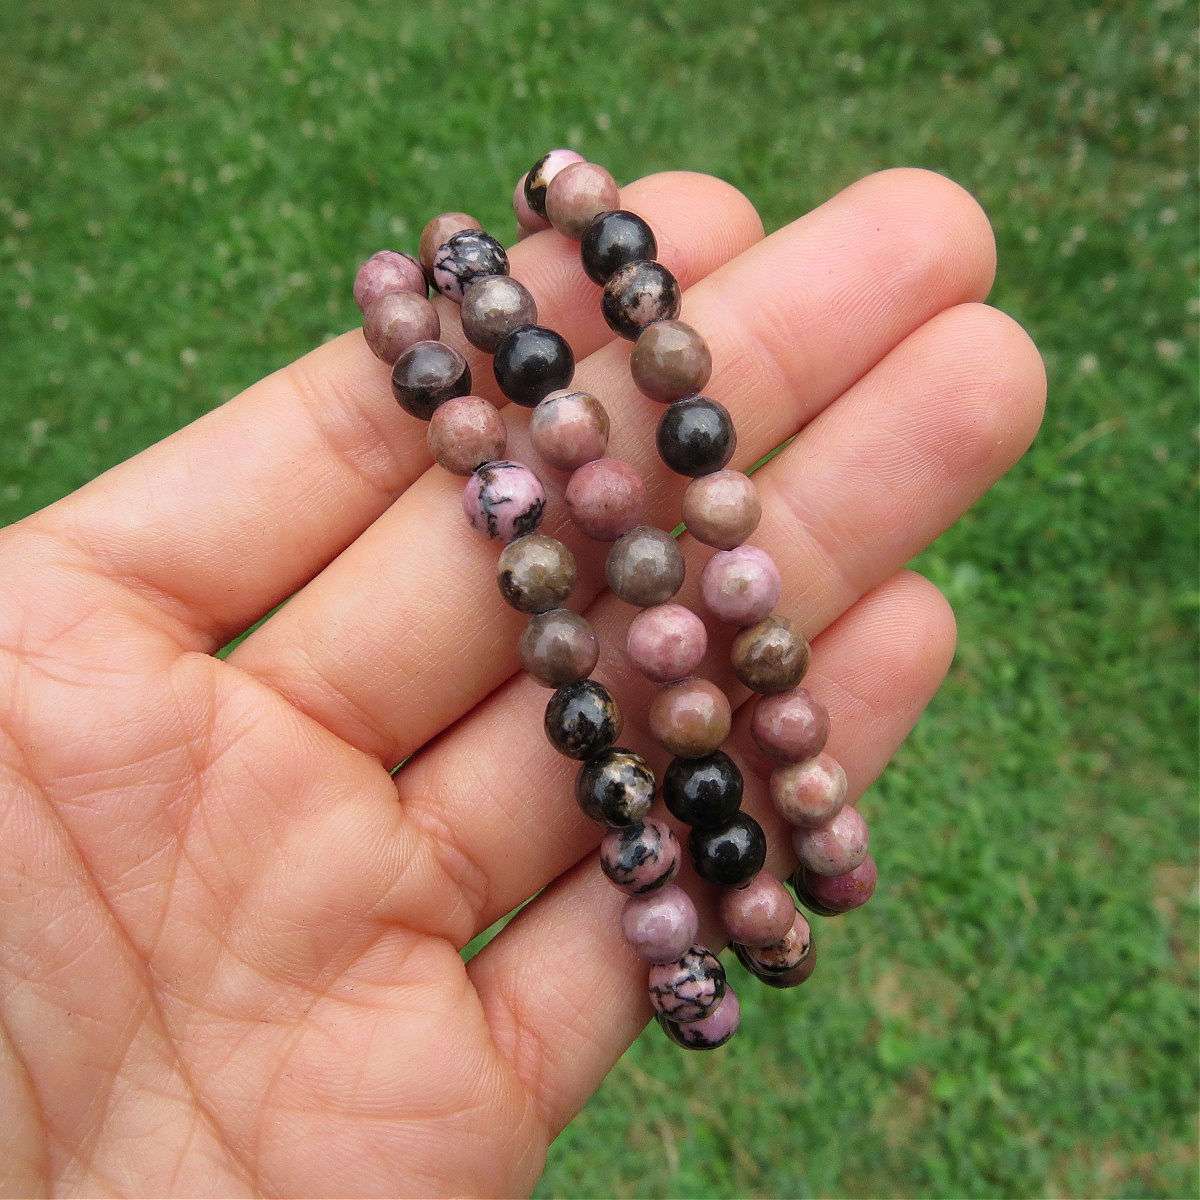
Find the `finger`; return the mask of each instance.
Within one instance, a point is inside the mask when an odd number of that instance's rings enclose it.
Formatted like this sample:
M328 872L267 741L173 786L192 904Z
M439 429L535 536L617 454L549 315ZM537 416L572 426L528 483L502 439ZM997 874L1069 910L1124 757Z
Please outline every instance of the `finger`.
M994 259L990 231L976 203L954 184L925 172L890 172L866 180L755 247L686 292L683 314L706 333L717 369L709 390L731 410L740 430L737 462L747 466L798 429L925 320L961 300L984 294L990 284ZM462 481L437 470L424 476L397 505L275 618L239 647L234 660L359 748L390 762L401 760L470 709L516 669L515 645L523 619L504 604L494 584L496 550L463 525L459 503ZM612 452L630 461L651 484L653 522L676 523L683 480L668 477L656 460L652 430L663 409L637 394L629 377L627 346L613 343L581 364L578 385L603 397L613 418ZM572 545L581 571L572 603L587 604L601 587L604 547L567 528L560 504L547 527ZM523 414L514 414L509 433L521 459L527 442ZM557 496L563 480L547 478L548 491Z
M405 417L391 396L388 367L370 353L360 331L354 329L275 373L178 433L99 478L34 519L98 565L172 613L195 646L214 649L291 594L344 548L430 465L425 425ZM731 186L710 177L687 172L652 176L623 189L623 202L645 213L660 232L660 254L686 284L700 279L761 237L761 223L749 202ZM551 231L526 239L511 251L512 272L534 292L542 321L563 333L581 358L611 338L573 243ZM438 299L444 339L461 348L470 361L475 391L500 401L488 357L464 342L455 304Z
M649 1019L645 967L623 943L618 920L625 898L604 878L593 854L536 899L471 963L469 969L497 1043L524 1082L552 1134L567 1123ZM954 623L948 605L928 582L908 574L895 577L859 602L815 643L810 686L828 707L833 719L830 750L846 767L852 797L858 797L884 767L938 687L953 655ZM788 837L769 809L762 779L748 775L744 806L763 822L768 834L768 868L783 877L794 865ZM725 944L713 915L714 891L689 877L685 886L702 908L702 938L716 950ZM886 849L880 869L887 887Z

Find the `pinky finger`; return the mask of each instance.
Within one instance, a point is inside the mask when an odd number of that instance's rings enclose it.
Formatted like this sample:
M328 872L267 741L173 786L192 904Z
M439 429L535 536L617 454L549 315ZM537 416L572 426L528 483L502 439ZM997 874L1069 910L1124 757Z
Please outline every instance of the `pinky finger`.
M593 853L547 888L469 966L497 1045L525 1084L551 1138L570 1121L652 1015L646 995L646 968L623 943L618 922L624 897L602 876ZM902 572L869 593L820 636L813 646L813 665L805 683L829 708L833 726L829 749L846 768L852 797L858 797L882 770L938 688L954 653L955 627L952 611L940 593L922 577ZM782 823L769 811L763 777L747 774L744 806L763 822L770 845L767 867L783 877L795 864ZM712 893L689 878L686 886L699 903L709 946L723 945L713 916ZM739 740L734 753L747 765L755 757ZM744 735L747 714L743 707L736 726Z

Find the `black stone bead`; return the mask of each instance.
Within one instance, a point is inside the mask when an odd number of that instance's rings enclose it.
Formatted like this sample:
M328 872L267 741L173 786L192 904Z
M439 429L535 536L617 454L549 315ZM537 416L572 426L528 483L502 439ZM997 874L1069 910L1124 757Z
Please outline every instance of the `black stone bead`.
M764 832L758 822L746 813L739 813L730 824L718 829L693 829L689 837L689 847L695 869L702 878L710 882L727 886L738 886L749 881L764 865L766 854L766 840Z
M613 747L587 760L581 768L576 781L576 799L584 813L593 820L614 827L630 826L640 822L652 806L655 792L655 777L644 758L633 751L619 747Z
M725 753L719 750L701 757L673 759L664 776L663 793L667 808L676 818L688 824L703 828L716 828L725 826L737 815L743 795L743 777L735 762Z
M544 724L547 737L557 750L565 756L580 760L592 758L613 745L619 735L622 722L618 707L607 689L590 678L561 686L555 691L546 707Z
M736 433L731 416L724 406L706 397L697 395L679 400L669 406L661 419L657 433L657 445L661 458L670 469L685 476L696 477L712 473L725 467L732 457L736 446Z
M581 238L581 259L586 273L597 284L604 285L616 271L630 263L655 259L657 251L656 239L649 225L634 213L624 210L598 214L590 223Z
M421 420L429 420L437 407L446 400L471 393L472 380L470 369L460 352L440 341L422 341L412 346L398 358L392 370L391 383L394 396L404 410Z
M637 261L624 266L611 276L605 285L601 303L602 312L611 329L628 340L636 341L645 328L656 321L673 319L679 315L681 304L680 288L672 273L659 263L652 261Z
M535 407L550 392L564 388L570 383L574 369L574 355L568 343L556 332L538 325L527 325L514 330L501 341L495 350L493 368L496 380L504 394L515 403L527 407Z

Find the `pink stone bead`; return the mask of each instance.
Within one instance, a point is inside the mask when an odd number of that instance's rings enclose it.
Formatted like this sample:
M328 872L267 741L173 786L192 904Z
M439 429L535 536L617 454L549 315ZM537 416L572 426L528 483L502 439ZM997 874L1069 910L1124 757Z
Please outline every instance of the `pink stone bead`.
M622 914L622 928L626 941L640 957L651 963L668 963L680 958L696 940L698 929L698 914L692 901L683 889L673 884L669 884L645 896L634 896L627 901Z
M440 319L436 309L425 296L409 292L390 292L380 297L369 305L364 315L363 329L365 340L376 357L391 365L406 351L419 342L437 340L440 335Z
M707 648L707 634L703 621L693 612L681 604L667 603L645 609L631 622L627 637L627 653L629 658L650 680L660 683L676 682L691 674L702 661Z
M355 303L364 314L374 303L387 294L407 292L416 294L423 298L427 298L427 286L424 272L419 262L408 255L391 250L381 250L369 257L359 268L353 286L353 295Z
M734 989L727 985L723 998L717 1008L700 1020L687 1022L676 1022L657 1013L658 1024L672 1041L685 1048L697 1050L708 1050L717 1048L729 1041L740 1026L740 1005Z
M830 724L827 710L806 688L799 687L787 692L761 697L754 704L751 726L752 737L764 754L779 763L799 763L815 757L823 750L829 734Z
M464 514L472 527L489 538L496 538L506 543L534 531L540 523L545 505L545 493L541 482L528 468L517 462L502 460L483 464L472 474L465 487L462 500Z
M579 239L593 218L602 213L620 209L620 194L615 179L604 167L594 163L581 162L568 165L555 175L548 185L545 201L546 214L552 225L561 233L570 238Z
M732 550L716 552L707 564L702 574L701 587L704 604L719 619L738 626L750 626L766 617L777 604L781 591L781 577L773 560L767 552L752 546L740 546Z
M864 905L873 895L877 882L877 865L869 853L855 869L841 875L823 876L801 867L794 875L793 882L801 902L821 915L840 915Z
M534 448L547 463L559 469L574 470L603 456L609 440L610 422L606 409L594 396L582 391L560 390L551 393L538 403L531 416L530 433Z
M433 413L427 429L427 444L432 455L441 466L455 474L468 476L485 463L502 459L506 446L506 426L498 411L490 402L477 396L466 395L445 400Z
M802 867L816 875L831 876L846 874L860 865L867 856L869 837L866 822L854 807L844 807L829 823L817 829L796 829L793 833L793 846Z
M565 490L565 500L572 517L580 529L592 538L603 541L613 541L641 523L647 506L647 495L644 483L630 465L619 459L604 457L587 463L573 472Z
M641 895L662 887L671 882L678 873L682 857L681 847L669 825L660 819L648 818L639 824L610 829L601 842L599 853L601 867L607 878L619 889L631 895Z
M725 929L732 941L750 947L767 946L782 940L792 927L796 916L795 904L786 889L772 873L764 870L760 872L741 888L724 889L720 899L720 915Z
M771 773L769 780L769 794L776 809L787 822L800 828L815 829L827 824L841 811L845 803L848 787L845 771L838 762L825 752L808 761L778 766Z
M525 185L527 172L520 177L513 192L512 203L513 210L522 236L550 228L550 222L531 208L525 196Z

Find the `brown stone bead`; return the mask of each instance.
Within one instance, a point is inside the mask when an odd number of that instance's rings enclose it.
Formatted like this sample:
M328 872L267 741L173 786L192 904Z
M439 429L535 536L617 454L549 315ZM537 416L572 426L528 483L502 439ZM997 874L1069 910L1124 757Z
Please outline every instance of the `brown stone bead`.
M644 608L664 603L677 593L683 582L686 566L676 540L666 531L644 525L633 528L615 541L606 560L606 579L611 590L628 603Z
M521 283L507 275L489 275L475 279L468 284L464 292L460 315L464 334L475 347L492 354L504 339L518 327L537 323L537 308L533 297Z
M829 735L830 721L827 710L807 689L800 687L793 691L759 699L755 702L751 724L751 734L759 749L776 762L787 764L804 762L815 757L823 750Z
M522 612L539 613L560 607L569 595L576 580L576 562L571 550L558 539L543 534L533 533L519 538L508 544L500 555L497 568L497 580L502 595L511 606Z
M701 392L711 376L712 360L708 345L696 329L681 320L661 320L648 325L639 336L630 359L631 373L638 388L651 399L667 403Z
M703 678L691 678L662 689L651 702L648 712L648 723L652 734L662 747L677 757L689 758L705 756L717 750L729 736L731 725L731 708L728 698L717 685Z
M735 549L746 541L757 527L761 517L761 502L756 484L742 472L726 469L695 478L685 491L682 503L682 514L689 533L705 544L724 551Z
M722 921L731 941L750 947L767 947L784 939L792 928L797 915L794 902L780 881L769 871L763 870L740 888L727 889L720 895L719 908Z
M644 516L647 504L646 485L630 465L619 459L603 457L588 462L574 471L566 486L564 498L572 518L581 530L596 540L613 541L638 525Z
M484 463L503 459L506 446L506 426L499 413L491 403L479 396L467 395L446 400L433 412L427 431L427 443L431 454L442 467L456 475L469 476Z
M593 218L601 213L617 210L620 206L620 193L614 177L601 165L588 162L578 162L565 167L552 178L547 186L545 198L546 216L558 231L568 237L579 239Z
M587 620L570 609L557 608L532 616L520 639L519 653L523 668L542 685L554 688L586 678L595 668L599 655L599 639Z
M438 339L440 335L440 321L437 311L425 296L408 291L387 293L371 303L364 316L363 329L365 340L376 357L391 365L408 349L418 342Z
M533 411L530 426L530 436L536 451L549 464L562 470L574 470L603 456L607 448L610 430L610 421L606 410L597 398L583 391L558 390L544 397Z
M740 681L754 692L770 695L789 690L799 683L809 665L810 651L807 641L787 618L772 615L741 631L733 643L731 657L734 670Z
M483 226L473 217L460 211L440 214L431 219L424 227L419 241L419 259L427 275L431 277L436 251L455 234L463 230L480 230Z

